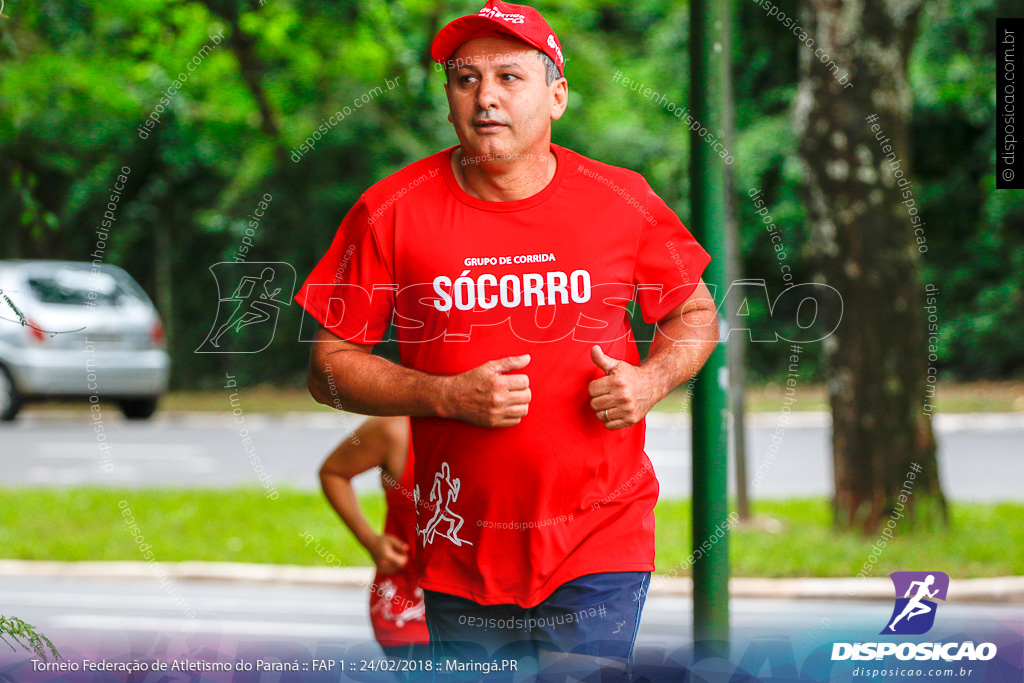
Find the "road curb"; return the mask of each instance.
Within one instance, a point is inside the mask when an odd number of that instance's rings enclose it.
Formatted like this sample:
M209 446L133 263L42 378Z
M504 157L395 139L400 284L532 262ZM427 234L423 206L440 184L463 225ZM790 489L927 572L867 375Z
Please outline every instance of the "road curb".
M345 567L341 568L214 562L67 562L20 560L0 560L0 577L44 577L110 579L154 579L165 576L182 581L231 581L336 586L369 586L374 575L371 567ZM735 577L729 581L730 597L747 599L822 600L893 600L893 586L889 578L757 578ZM947 600L965 603L1024 604L1024 576L968 579L951 579ZM687 597L692 595L692 580L687 577L672 577L656 574L652 579L650 593L656 595Z

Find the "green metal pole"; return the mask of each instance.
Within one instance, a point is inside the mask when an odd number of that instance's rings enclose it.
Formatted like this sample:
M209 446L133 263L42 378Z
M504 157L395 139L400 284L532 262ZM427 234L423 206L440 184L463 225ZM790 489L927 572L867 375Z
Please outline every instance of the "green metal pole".
M711 656L728 657L729 630L727 484L728 469L727 438L726 348L721 342L707 362L695 384L692 407L692 546L704 554L693 565L694 639L695 661ZM689 57L690 61L689 109L692 117L718 139L722 140L724 77L728 45L727 35L730 0L691 0ZM725 162L698 130L690 134L691 224L694 236L712 257L703 277L719 303L724 299L726 254L725 231Z

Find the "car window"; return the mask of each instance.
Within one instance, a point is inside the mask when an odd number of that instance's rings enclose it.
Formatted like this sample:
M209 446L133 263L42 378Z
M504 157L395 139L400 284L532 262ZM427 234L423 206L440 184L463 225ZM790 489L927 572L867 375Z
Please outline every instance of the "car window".
M40 302L50 304L83 305L87 303L111 306L119 305L138 300L136 296L110 273L102 272L94 273L84 269L66 268L46 273L35 273L28 276L27 281L30 289Z

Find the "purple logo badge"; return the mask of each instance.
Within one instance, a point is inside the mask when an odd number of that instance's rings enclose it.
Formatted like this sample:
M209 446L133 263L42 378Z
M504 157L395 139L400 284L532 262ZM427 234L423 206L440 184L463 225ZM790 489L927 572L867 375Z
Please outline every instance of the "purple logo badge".
M925 633L933 627L937 605L936 600L946 600L949 583L949 576L942 572L893 572L890 576L894 584L896 596L895 606L887 625L879 634L919 635Z

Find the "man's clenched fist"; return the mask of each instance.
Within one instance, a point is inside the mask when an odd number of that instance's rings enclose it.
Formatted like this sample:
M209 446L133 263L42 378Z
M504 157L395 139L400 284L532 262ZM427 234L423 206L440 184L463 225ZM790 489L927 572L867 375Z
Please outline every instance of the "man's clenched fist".
M591 356L594 363L605 372L606 376L589 383L589 393L592 398L590 405L607 429L614 430L634 425L640 422L659 399L654 389L649 383L645 374L636 366L607 356L599 345L594 345L591 350Z
M530 361L529 354L489 361L466 372L449 377L445 385L445 402L447 408L445 416L482 427L506 427L518 424L527 413L531 395L528 376L524 374L505 374L526 367Z
M404 568L408 561L408 544L389 534L382 534L374 538L368 547L377 569L384 575L391 575Z

